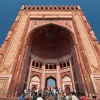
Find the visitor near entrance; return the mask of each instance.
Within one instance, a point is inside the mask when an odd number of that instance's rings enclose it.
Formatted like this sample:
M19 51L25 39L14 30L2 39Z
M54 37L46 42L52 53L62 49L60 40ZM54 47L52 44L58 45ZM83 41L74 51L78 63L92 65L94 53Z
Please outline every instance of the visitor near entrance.
M70 100L70 97L67 93L65 98L67 99L65 100Z
M82 95L81 100L87 100L87 99L84 93L81 93L81 97Z
M59 94L58 92L57 100L61 100L60 92Z
M59 93L61 93L61 89L59 87Z
M25 100L25 94L23 94L17 99L20 100Z
M77 95L76 97L75 92L72 92L72 100L78 100Z
M33 100L37 100L37 93L36 91L33 97Z
M39 93L39 98L38 96L37 100L43 100L41 96L41 93Z

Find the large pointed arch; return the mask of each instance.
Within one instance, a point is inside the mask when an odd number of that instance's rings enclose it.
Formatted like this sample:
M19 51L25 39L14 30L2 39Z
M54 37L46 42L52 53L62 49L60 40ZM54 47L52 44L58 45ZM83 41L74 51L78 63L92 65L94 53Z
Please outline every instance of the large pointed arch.
M55 24L51 23L49 24L43 25L33 29L29 34L28 39L27 37L27 42L29 45L31 49L32 54L33 54L40 57L45 58L51 59L52 58L56 59L57 58L64 57L62 56L70 54L71 50L71 47L73 47L73 42L72 33L69 29L62 26Z
M68 28L61 25L60 25L53 23L49 23L47 24L43 24L45 25L38 26L34 28L29 31L27 37L26 36L27 40L27 44L30 44L31 42L32 35L36 32L34 31L38 31L37 30L42 28L43 27L51 25L56 26L63 29L63 30L68 32L70 35L70 36L75 34L73 31ZM74 39L72 38L71 38L72 40Z

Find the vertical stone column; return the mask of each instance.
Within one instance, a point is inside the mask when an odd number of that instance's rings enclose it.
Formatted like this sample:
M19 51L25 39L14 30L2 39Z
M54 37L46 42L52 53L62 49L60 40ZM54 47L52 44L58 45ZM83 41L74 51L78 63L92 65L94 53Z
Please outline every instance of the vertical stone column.
M60 79L61 81L60 76L60 67L58 63L57 65L57 84L58 88L61 88L61 84Z
M72 78L73 89L76 93L75 86L74 77L72 67L71 59L69 59L71 72Z
M45 87L45 64L43 64L42 69L42 83L41 81L42 85L41 83L41 89L44 89Z
M30 87L30 83L31 75L32 64L33 60L31 59L30 67L29 72L27 84L27 91Z

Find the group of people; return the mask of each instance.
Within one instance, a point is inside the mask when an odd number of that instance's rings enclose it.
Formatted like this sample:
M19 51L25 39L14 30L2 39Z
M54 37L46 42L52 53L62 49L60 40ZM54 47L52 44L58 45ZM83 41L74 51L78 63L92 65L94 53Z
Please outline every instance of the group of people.
M37 97L37 93L36 91L32 99L31 97L25 98L25 94L24 93L17 99L20 100L45 100L42 98L42 94L40 92L38 96Z
M54 96L59 93L61 93L61 89L57 87L56 88L52 87L47 87L43 89L39 90L38 88L33 87L33 88L28 90L26 89L24 90L24 94L28 96L32 96L36 93L39 94L40 93L44 96Z
M70 98L73 100L81 100L79 99L83 100L87 100L87 99L84 94L80 94L82 95L80 97L75 94L77 93L73 92L72 91L72 95L64 92L62 91L61 90L61 89L57 87L55 88L45 88L42 90L36 89L34 86L31 91L30 88L28 91L25 89L23 94L19 97L19 100L49 100L46 98L52 97L50 98L54 98L54 100L70 100Z

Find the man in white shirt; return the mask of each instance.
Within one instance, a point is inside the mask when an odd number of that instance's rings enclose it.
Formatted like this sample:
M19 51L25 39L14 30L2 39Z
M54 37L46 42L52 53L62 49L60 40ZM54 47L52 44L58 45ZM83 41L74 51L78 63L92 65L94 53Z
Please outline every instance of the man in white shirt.
M61 93L61 89L59 88L58 92L59 91L58 93Z
M39 98L38 96L37 100L43 100L41 96L41 93L39 93Z
M75 96L75 92L72 92L72 100L77 100L79 99Z
M66 94L66 100L70 100L70 98L68 94Z
M25 89L24 92L25 96L27 93L27 89Z

